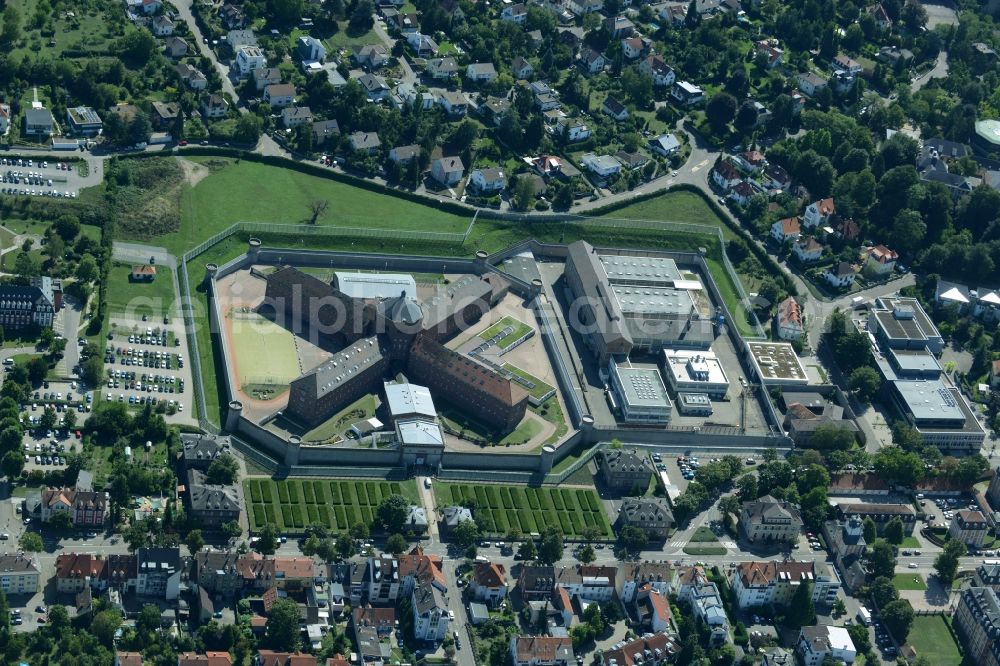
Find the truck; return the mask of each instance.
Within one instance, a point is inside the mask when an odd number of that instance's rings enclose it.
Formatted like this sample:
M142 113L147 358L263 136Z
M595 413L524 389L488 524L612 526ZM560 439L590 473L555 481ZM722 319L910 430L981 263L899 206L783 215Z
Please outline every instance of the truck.
M866 627L871 625L871 614L868 609L862 606L859 610L857 614L857 619Z

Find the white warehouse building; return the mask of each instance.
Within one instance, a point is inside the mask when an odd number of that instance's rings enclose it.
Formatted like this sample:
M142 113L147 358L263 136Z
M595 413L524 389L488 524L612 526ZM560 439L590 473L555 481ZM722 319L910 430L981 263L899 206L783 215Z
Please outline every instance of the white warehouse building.
M729 389L729 381L720 361L713 351L680 350L668 349L663 352L665 372L671 392L675 393L680 392L701 393L709 395L712 399L724 399Z

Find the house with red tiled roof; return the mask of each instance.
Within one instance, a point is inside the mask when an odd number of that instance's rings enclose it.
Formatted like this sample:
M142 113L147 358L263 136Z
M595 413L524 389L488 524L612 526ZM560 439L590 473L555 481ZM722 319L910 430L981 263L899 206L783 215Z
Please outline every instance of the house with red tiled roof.
M200 654L192 652L186 652L178 655L177 666L232 666L232 660L228 652L218 651L209 651L204 654Z
M603 664L609 664L613 663L619 666L638 666L649 663L649 658L645 656L648 652L657 663L672 662L674 658L681 650L681 645L674 636L664 631L652 635L648 634L624 644L619 648L611 649L603 652Z
M755 48L756 54L764 56L765 62L765 67L770 70L782 63L783 59L783 50L773 43L774 40L761 40L755 43Z
M773 605L783 606L789 603L800 585L807 583L813 585L812 598L815 603L826 603L829 598L835 598L839 585L835 576L820 570L815 562L790 561L753 561L740 563L733 572L731 579L732 590L741 609Z
M777 329L778 337L784 340L795 340L800 339L804 331L803 321L801 309L797 301L790 296L778 305L775 315L775 324Z
M775 222L771 228L771 237L782 244L785 240L796 240L801 234L801 224L799 218L795 217L790 217Z
M873 474L840 473L831 474L831 480L827 495L834 496L858 496L887 495L890 490L889 484L881 478Z
M115 657L114 666L143 666L141 653L137 652L117 651Z
M377 608L369 606L358 607L353 610L352 619L355 627L355 631L360 627L371 627L380 635L389 635L394 629L396 621L396 609L392 607L382 608L384 607Z
M443 564L440 556L425 554L420 546L415 546L409 553L401 555L397 558L397 566L398 576L401 582L399 597L408 597L416 586L427 584L433 585L442 592L447 592L447 584L442 571Z
M872 275L881 276L889 274L894 270L899 257L898 253L881 244L869 249L867 259L864 266L864 272Z
M328 658L326 662L326 666L351 666L351 662L342 655L339 654L334 657Z
M792 247L792 252L801 263L813 263L820 260L825 246L812 236L805 236L797 240Z
M742 176L737 168L730 162L726 160L720 160L713 168L711 174L713 183L722 190L727 192L742 181Z
M834 234L847 241L855 241L860 235L861 230L859 225L852 218L842 218L834 224Z
M315 656L306 654L302 654L298 652L292 653L267 650L259 650L253 661L253 666L317 666L317 661Z
M667 598L648 583L639 588L634 603L636 616L642 628L648 628L654 632L660 632L671 628L671 621L672 615Z
M831 217L836 211L834 200L833 198L826 198L811 203L806 209L802 218L802 225L808 228L827 225Z
M41 494L41 501L39 506L41 522L46 523L50 521L57 512L67 512L74 527L104 526L109 497L107 492L87 491L82 491L71 488L45 489Z
M98 587L103 576L108 561L99 556L88 554L67 553L57 556L55 577L57 593L77 593L88 587Z
M478 563L473 572L469 587L471 593L475 599L486 603L491 607L496 608L507 596L506 572L503 564L488 562L490 563Z
M571 639L567 636L563 637L543 636L511 636L510 650L512 666L571 666L576 663Z
M151 282L155 280L157 272L156 266L145 264L141 265L134 265L132 266L129 278L131 282Z

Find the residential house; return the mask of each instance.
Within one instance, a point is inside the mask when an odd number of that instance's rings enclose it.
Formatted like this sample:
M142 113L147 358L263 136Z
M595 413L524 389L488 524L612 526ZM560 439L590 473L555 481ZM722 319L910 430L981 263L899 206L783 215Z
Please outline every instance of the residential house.
M534 69L530 62L521 56L518 56L513 59L511 67L513 77L517 80L526 80L532 78L534 75Z
M854 661L857 655L855 647L846 628L827 625L815 625L802 627L797 641L795 650L800 659L803 666L819 666L829 657L836 661L842 662L850 666Z
M511 662L512 666L574 666L576 661L570 636L511 636L510 648Z
M669 157L678 151L681 145L680 142L674 134L664 134L649 140L649 146L650 150L664 157Z
M231 453L231 443L229 437L204 434L181 434L181 440L183 447L182 456L185 469L193 469L207 470L211 463L222 455Z
M84 106L71 107L66 110L68 123L71 133L75 136L82 136L93 137L101 133L103 127L103 123L100 117L93 108Z
M622 602L627 604L633 602L640 588L648 586L656 590L663 596L669 596L675 592L675 584L678 571L668 562L648 562L630 562L622 565L616 577L617 585L617 593Z
M616 524L619 530L627 526L637 528L643 531L651 542L661 542L667 539L674 524L673 516L665 500L656 498L644 498L628 497L623 500L617 519Z
M471 81L479 83L487 83L493 81L497 78L497 73L493 63L488 62L486 63L472 63L467 66L466 71L466 78Z
M264 89L263 100L273 108L280 109L295 104L296 87L292 84L284 84L280 83L269 85Z
M863 520L858 516L851 516L842 521L833 520L824 522L823 533L828 548L833 557L834 564L839 570L842 583L848 591L853 592L866 583L867 575L862 565L867 546L864 536Z
M469 589L472 596L475 600L485 603L492 608L497 608L506 598L508 590L506 579L506 570L501 563L477 563L469 583Z
M467 113L468 109L468 101L463 93L457 91L445 90L438 96L438 101L449 117L454 118L464 117Z
M616 97L608 96L602 104L602 112L618 121L623 121L629 117L629 112L626 106L619 101Z
M834 235L846 241L851 242L857 240L860 236L861 232L860 225L850 218L840 218L834 224Z
M917 523L916 513L911 505L907 504L867 502L842 502L837 504L838 515L845 520L852 516L856 516L863 520L867 518L873 521L879 534L883 533L886 526L889 522L898 519L902 522L904 535L912 535Z
M8 132L10 127L11 109L9 105L0 103L0 135L6 135Z
M207 527L218 527L225 523L239 520L242 504L241 492L238 485L211 484L204 473L196 469L189 469L187 473L187 500L189 516L199 520L201 524Z
M683 106L693 106L701 103L704 99L704 91L698 86L686 81L676 81L671 91L671 97L679 104Z
M832 605L836 600L840 585L836 576L822 571L826 567L825 563L785 560L787 561L764 561L740 563L733 572L731 579L731 587L740 609L768 606L788 606L800 585L807 584L812 585L811 598L815 604Z
M241 46L238 51L234 63L235 68L241 78L248 76L256 69L262 68L267 66L267 60L262 50L256 46Z
M914 60L914 54L911 50L898 47L894 46L884 46L879 49L878 57L879 61L894 67L898 65L908 66Z
M832 198L826 198L812 203L807 207L802 217L802 223L806 228L823 227L829 224L831 218L836 212L834 201Z
M625 150L619 150L614 156L623 167L631 171L641 168L649 162L649 158L642 154L637 152L629 152Z
M296 53L300 61L324 62L326 58L326 50L322 43L317 39L309 35L304 35L299 37L296 43Z
M317 666L317 661L315 656L297 652L293 653L281 652L260 649L257 653L252 662L252 666Z
M519 576L517 586L521 597L525 602L549 600L555 587L556 574L554 566L548 565L523 565Z
M412 160L419 157L420 153L420 146L416 144L393 147L389 152L389 158L393 163L407 164Z
M457 75L458 71L458 66L456 61L452 56L440 58L435 58L428 61L426 70L429 76L436 80L443 80L451 77Z
M340 135L339 125L336 120L322 120L312 122L312 129L314 144L317 146L322 146L335 137Z
M55 123L53 116L49 110L39 105L37 107L33 105L31 108L27 108L24 112L25 134L40 137L47 137L53 134Z
M672 627L672 616L670 607L666 597L647 583L639 589L634 602L634 610L640 627L653 632L664 632Z
M854 76L860 75L863 69L860 63L843 54L840 54L833 59L830 64L835 71L840 70L848 73Z
M352 59L360 66L371 70L375 70L381 67L388 62L390 56L387 50L384 46L380 45L370 45L356 46L352 47Z
M436 41L429 36L421 33L411 33L406 35L406 40L416 56L423 58L437 55L439 50L439 46Z
M681 3L672 4L668 3L661 7L658 13L658 17L670 24L676 28L682 27L685 23L688 5Z
M444 536L450 535L462 522L474 520L471 510L465 507L459 506L449 506L444 508L442 514L443 518L439 526Z
M592 134L590 127L581 120L577 118L560 117L556 122L556 134L562 137L568 143L572 143L588 139Z
M794 242L792 248L792 252L801 263L813 263L820 260L825 247L812 236L804 236Z
M161 15L153 19L151 23L151 29L155 37L167 37L173 34L174 30L174 23L169 17Z
M971 587L985 587L993 589L995 592L1000 591L1000 564L995 563L987 564L984 563L977 566L972 578L971 583Z
M785 340L800 340L804 332L802 313L801 308L793 296L789 296L778 305L775 315L775 323L779 339Z
M447 602L439 589L431 584L423 584L415 587L412 594L413 633L416 640L438 643L448 637L449 617Z
M713 183L722 191L727 192L743 180L743 176L733 164L727 160L720 160L714 166L711 172L711 178Z
M141 0L141 5L143 13L148 16L152 15L159 11L162 6L161 0Z
M783 63L783 50L777 46L776 40L761 40L755 43L755 51L757 56L763 58L765 68L769 70L773 69Z
M582 49L578 57L578 60L582 68L589 74L596 74L604 70L607 64L607 60L604 55L592 48L587 47Z
M739 181L730 191L728 195L729 199L742 206L747 205L752 197L757 194L757 191L750 182L744 181Z
M61 594L75 594L91 587L99 591L106 586L106 577L105 570L108 564L108 560L99 555L68 553L64 553L57 556L55 568L56 590Z
M732 163L741 170L747 173L752 174L759 172L766 166L767 162L766 158L763 153L757 150L751 150L732 156Z
M603 11L604 7L604 0L567 0L566 6L571 12L577 16L582 17L590 13Z
M203 589L213 596L220 596L228 598L234 597L241 592L243 585L243 577L238 565L240 556L234 551L201 550L194 557L194 572L199 589Z
M995 590L987 587L967 587L959 592L959 600L953 621L954 628L962 644L965 658L978 666L1000 666L1000 643L997 639L1000 634L1000 601Z
M877 2L876 4L871 6L866 9L866 13L874 19L877 28L881 31L886 31L892 29L892 21L881 2Z
M0 554L0 589L6 596L29 596L35 594L39 589L39 570L33 554L17 553L19 554Z
M636 488L644 490L648 487L653 475L653 468L648 456L640 454L634 450L622 449L613 449L602 452L600 467L603 483L608 490L619 493L627 493Z
M353 152L363 151L371 155L376 153L382 145L376 132L362 132L358 131L353 133L349 137L349 144Z
M704 571L701 567L688 567L681 571L678 580L679 585L678 596L680 600L689 603L693 613L696 618L708 625L710 632L710 645L720 645L727 642L729 633L729 624L720 592L715 583L707 581Z
M452 187L460 182L464 173L464 165L460 157L454 156L452 157L442 157L432 162L431 175L437 182L447 187Z
M648 665L651 658L656 663L671 662L682 649L678 639L672 632L667 630L657 633L649 633L631 640L618 643L602 653L603 664L621 666L637 666Z
M655 86L660 87L669 87L673 85L676 79L676 75L674 71L664 60L661 56L655 55L649 55L641 60L638 66L640 73L650 76L653 80Z
M172 59L176 59L184 57L188 54L189 48L187 42L181 38L176 36L172 36L167 38L164 44L164 52L167 57Z
M49 523L57 513L65 513L69 515L71 524L75 527L102 527L107 519L107 512L109 501L109 496L107 492L82 491L71 488L48 489L41 492L38 518L43 523Z
M219 13L220 19L227 30L241 29L245 27L248 23L247 17L239 6L231 4L224 4Z
M799 238L801 234L801 226L799 218L795 217L791 217L777 221L772 225L770 234L772 238L781 243L787 240L795 240Z
M257 91L261 92L271 86L280 84L282 80L282 76L280 70L275 67L265 67L254 70L252 74Z
M504 21L513 22L523 26L527 18L527 9L524 3L516 3L518 4L507 5L502 9L500 18Z
M623 56L628 60L635 60L639 58L645 53L646 46L642 38L636 37L630 37L621 40L622 52Z
M835 288L845 288L854 284L856 272L855 268L849 262L840 262L835 265L829 267L823 275L824 278L829 285Z
M205 90L208 84L207 77L197 69L186 63L179 63L173 68L184 85L193 90Z
M802 528L802 522L798 509L788 502L777 500L769 494L755 501L743 503L739 523L739 528L749 542L782 543L796 542Z
M140 652L116 651L114 666L143 666L142 656Z
M480 194L494 194L503 191L506 186L506 179L503 170L498 168L484 168L474 170L470 175L469 186L474 191Z
M881 244L874 247L870 248L864 266L864 272L871 275L878 276L884 276L892 273L895 267L899 257L898 253Z
M619 39L632 36L635 32L635 24L629 19L622 15L605 18L604 25L612 39Z
M982 547L989 528L988 522L980 511L968 510L956 511L953 517L948 532L950 538L957 539L971 548L976 549Z
M581 159L581 164L598 177L605 180L614 176L620 172L622 164L612 156L608 155L596 155L593 153L587 153Z
M136 594L140 596L147 596L161 598L169 601L177 599L180 589L182 566L179 548L164 548L160 547L150 548L140 547L136 554L137 559Z
M802 91L801 92L809 97L813 97L822 90L827 87L827 81L813 72L808 72L804 73L800 73L797 77L798 88Z
M232 661L229 653L224 651L208 651L204 654L199 654L192 652L186 652L178 655L178 659L177 666L232 666Z
M217 119L225 117L228 113L229 105L228 101L222 96L217 94L202 95L201 102L201 110L203 117L211 119Z
M372 101L380 101L388 98L391 90L383 77L369 73L366 73L358 78L358 82L365 91L367 98Z
M257 38L252 29L234 29L227 32L226 41L234 55L239 53L240 49L247 46L258 47Z

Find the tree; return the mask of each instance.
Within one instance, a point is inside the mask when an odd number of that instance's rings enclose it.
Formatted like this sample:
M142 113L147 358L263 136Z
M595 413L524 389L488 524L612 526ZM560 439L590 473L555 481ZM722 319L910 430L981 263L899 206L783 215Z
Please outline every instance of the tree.
M223 534L229 539L233 539L242 535L242 529L238 521L228 521L221 526Z
M934 564L934 568L938 578L944 586L950 585L957 575L959 564L959 558L967 554L967 548L961 541L954 539L949 539L944 545L942 552L936 558Z
M752 102L748 100L740 106L735 117L734 123L737 129L744 133L748 133L756 127L758 118L758 113L756 108Z
M904 536L904 529L903 524L900 518L897 517L890 520L885 526L883 534L886 540L890 543L897 546L902 544Z
M298 646L300 629L299 628L300 614L297 603L288 597L279 597L272 605L266 625L266 635L267 643L272 649L282 651L291 652L296 650Z
M752 501L758 498L758 484L757 477L751 474L740 476L736 483L738 490L741 502Z
M312 200L309 204L309 208L311 216L309 223L314 225L317 224L318 219L326 213L329 207L329 200Z
M263 131L263 124L261 120L257 115L250 113L245 113L240 115L233 132L233 141L243 144L255 146L259 140Z
M374 3L370 0L360 0L351 14L349 21L348 30L354 34L365 32L373 27L373 15L375 11Z
M134 145L137 144L148 143L152 129L150 122L145 113L140 111L133 117L129 123L127 133L129 143Z
M201 529L190 530L185 540L185 542L191 554L195 555L205 546L205 541Z
M84 283L92 282L98 277L98 270L97 265L93 257L89 255L85 255L76 266L75 275L78 280Z
M395 555L399 555L405 551L407 544L405 538L400 534L396 533L389 536L386 542L385 550Z
M863 521L863 533L865 541L870 544L874 542L877 536L877 528L874 522L870 517L866 517Z
M277 529L273 524L267 523L261 529L258 534L257 539L251 546L258 552L263 555L273 555L278 546L278 536Z
M881 616L886 626L899 644L905 644L914 616L913 609L909 601L904 599L899 599L890 602L881 608Z
M20 11L13 5L7 5L3 14L3 29L0 35L0 43L7 47L11 46L19 39L21 32L21 18Z
M733 96L725 92L720 92L715 94L706 106L706 116L708 121L716 131L723 129L729 123L734 119L737 109L737 101Z
M881 377L874 369L868 366L862 366L854 370L851 374L849 380L849 388L854 391L860 400L865 403L869 402L879 389L882 383Z
M24 468L24 459L19 451L8 451L3 457L0 467L10 481L20 476Z
M206 471L206 480L209 484L222 485L231 485L236 481L239 470L239 464L235 457L227 453L223 453L214 459Z
M53 228L58 235L65 241L69 242L74 240L80 232L80 222L74 215L66 214L57 218L53 224Z
M562 558L563 550L563 537L559 528L552 526L548 526L540 532L540 542L538 545L538 559L544 563L551 564L556 562Z
M593 546L588 544L578 552L577 559L584 564L591 564L596 558L596 552Z
M20 537L19 544L22 550L31 553L37 553L43 551L44 545L41 536L35 532L26 532Z
M343 559L351 557L355 551L354 541L346 534L341 534L337 539L335 543L335 551L338 556Z
M812 591L813 587L810 581L803 581L797 588L789 604L785 622L787 626L798 628L816 623L816 613L814 604L812 600Z
M105 647L109 648L113 647L113 643L116 632L121 625L122 619L120 614L115 610L108 609L100 612L95 615L90 626L90 631Z
M648 537L645 531L637 527L627 525L619 531L619 541L626 550L630 552L639 552L648 544Z
M39 384L44 380L48 372L48 363L41 357L34 357L27 362L26 366L29 381L34 384Z
M741 510L741 502L739 497L735 495L728 495L721 497L717 505L719 511L724 517L730 515L738 515Z
M856 438L853 432L835 423L829 423L817 427L814 432L808 443L808 447L823 450L845 450L851 448L856 442Z
M866 654L871 651L872 647L870 637L869 628L861 624L851 624L846 627L858 654Z
M833 612L834 616L839 617L843 616L847 613L847 609L843 599L838 597L835 602L833 606Z
M403 496L394 493L387 498L377 507L376 514L376 518L380 525L389 533L398 533L402 531L406 522L409 513L410 503Z
M877 539L871 549L868 558L872 573L876 577L882 576L890 578L894 575L896 563L896 559L894 549L888 542L883 539Z
M463 520L452 531L452 540L463 550L477 543L480 537L480 531L477 523L473 520Z
M512 202L515 208L519 210L527 210L534 199L534 187L532 179L529 175L522 175L516 180L512 197Z
M518 555L520 559L527 561L531 561L537 558L537 549L533 539L528 539L520 544L518 551Z
M873 466L875 473L888 482L911 487L924 476L924 463L918 454L905 451L898 447L883 447L876 455L873 461Z
M895 586L892 579L888 577L877 577L870 586L870 595L872 599L879 608L883 607L890 602L899 598L898 591Z
M103 359L97 355L89 358L82 363L82 371L81 376L83 380L88 386L95 387L102 383L104 376L104 368Z
M360 522L358 522L350 526L349 533L354 539L363 540L369 537L370 530L367 524Z

